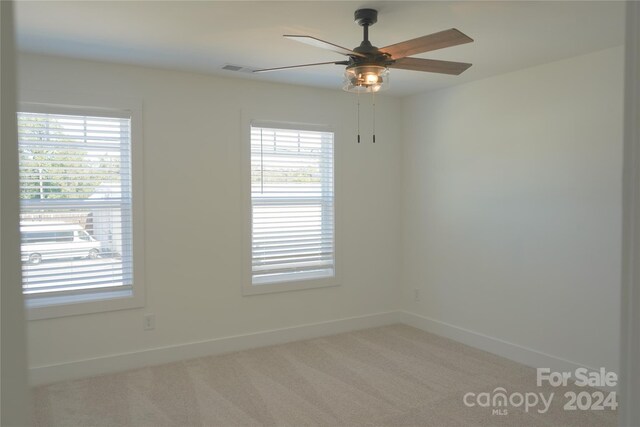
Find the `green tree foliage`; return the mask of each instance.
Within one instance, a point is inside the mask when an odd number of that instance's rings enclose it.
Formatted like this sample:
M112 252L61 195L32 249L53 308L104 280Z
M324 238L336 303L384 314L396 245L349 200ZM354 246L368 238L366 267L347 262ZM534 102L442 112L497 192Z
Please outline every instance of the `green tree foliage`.
M120 159L116 156L109 156L103 153L89 152L78 139L70 138L62 125L57 123L55 119L46 120L38 117L20 117L19 126L21 134L20 141L30 142L19 146L21 191L19 196L23 199L59 199L86 198L95 192L96 188L102 184L113 184L120 181ZM52 147L47 147L47 142L53 140L57 143L64 143L64 148ZM31 143L43 142L42 147Z

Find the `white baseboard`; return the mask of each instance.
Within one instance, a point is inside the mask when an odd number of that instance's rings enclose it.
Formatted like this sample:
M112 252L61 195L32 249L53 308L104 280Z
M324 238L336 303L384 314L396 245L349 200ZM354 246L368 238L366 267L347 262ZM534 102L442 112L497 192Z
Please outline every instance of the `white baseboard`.
M346 332L398 323L398 312L384 312L368 315L341 319L286 328L220 338L198 342L148 349L140 351L74 361L60 364L34 367L30 368L30 385L34 386L75 379L129 370L149 366L207 356L313 338Z
M30 368L30 384L33 386L129 370L166 363L290 342L397 323L402 323L506 358L533 367L545 367L555 371L573 371L581 367L596 371L596 369L571 361L453 325L406 311L393 311L283 328L183 344L149 349L57 364Z
M579 368L584 368L597 373L598 369L519 345L440 321L405 311L398 311L398 322L468 345L534 368L548 368L552 371L574 372ZM607 390L615 390L616 387L611 388L601 387Z

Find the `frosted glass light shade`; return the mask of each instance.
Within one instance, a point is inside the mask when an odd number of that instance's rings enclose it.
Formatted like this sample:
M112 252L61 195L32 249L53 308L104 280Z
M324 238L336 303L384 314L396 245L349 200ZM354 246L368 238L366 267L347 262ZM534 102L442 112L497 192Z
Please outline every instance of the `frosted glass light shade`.
M389 71L386 67L374 65L363 65L347 68L345 71L343 88L345 91L358 93L359 92L376 92L388 88L389 84Z

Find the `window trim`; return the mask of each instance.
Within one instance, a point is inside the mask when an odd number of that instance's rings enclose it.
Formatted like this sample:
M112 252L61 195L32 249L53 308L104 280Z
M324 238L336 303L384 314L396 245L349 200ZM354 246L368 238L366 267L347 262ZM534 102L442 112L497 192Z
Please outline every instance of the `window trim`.
M292 113L293 120L282 120L275 116L268 114L260 114L260 119L255 118L256 114L251 114L243 111L241 115L242 132L241 167L243 189L242 194L243 225L242 262L242 295L246 296L320 288L341 286L341 261L340 204L338 156L338 142L340 133L337 126L333 124L325 124L331 120L320 120L320 123L310 123L306 118ZM286 129L330 132L334 133L333 144L334 217L334 277L300 279L256 285L252 284L252 233L251 164L251 126Z
M132 253L134 264L132 290L132 295L122 295L122 291L114 290L91 290L83 295L87 297L85 301L79 301L78 297L70 298L64 295L30 297L24 296L27 320L36 320L144 307L145 303L144 199L143 188L143 164L142 101L133 99L70 93L60 93L52 91L19 91L19 111L31 111L36 112L51 111L82 115L100 115L116 117L127 116L131 118L131 161Z

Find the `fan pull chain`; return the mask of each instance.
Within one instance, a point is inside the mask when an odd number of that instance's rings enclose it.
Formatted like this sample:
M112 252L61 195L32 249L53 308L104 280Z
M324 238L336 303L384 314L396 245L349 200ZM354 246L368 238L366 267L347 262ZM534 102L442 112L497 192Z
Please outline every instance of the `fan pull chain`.
M357 93L357 142L360 143L360 98L359 94L360 96L359 90Z
M375 99L375 93L376 92L372 91L373 110L373 143L377 142L376 141L375 128L375 119L376 115L375 106L376 108Z

